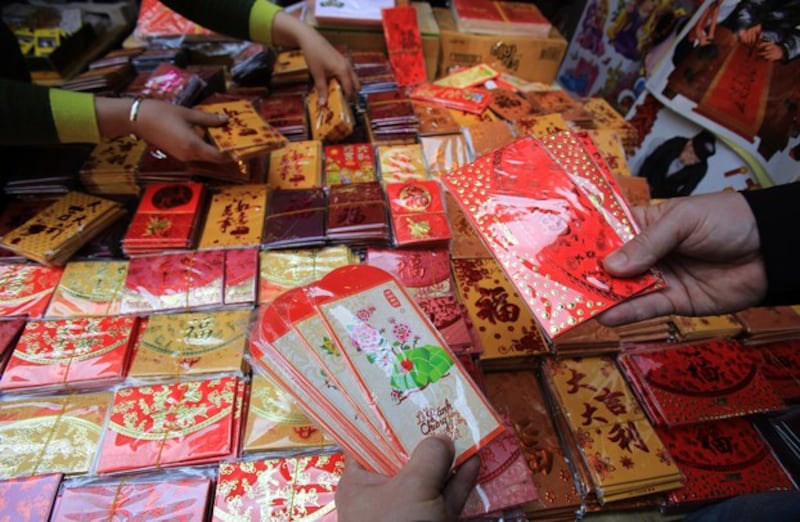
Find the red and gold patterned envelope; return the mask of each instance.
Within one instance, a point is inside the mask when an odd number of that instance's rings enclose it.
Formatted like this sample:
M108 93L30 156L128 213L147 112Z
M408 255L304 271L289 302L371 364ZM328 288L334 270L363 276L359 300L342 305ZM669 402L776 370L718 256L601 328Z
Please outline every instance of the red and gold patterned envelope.
M268 190L266 185L236 185L224 187L214 194L206 217L205 226L197 248L202 249L240 247L251 247L260 245L262 239L267 200Z
M11 478L39 474L55 473L76 474L89 472L100 444L102 428L112 397L112 393L93 393L87 394L37 398L0 402L0 479Z
M578 492L554 422L548 410L547 402L543 397L539 381L532 371L486 373L485 378L488 399L501 415L509 418L519 437L522 448L522 452L533 475L533 483L539 494L538 500L525 505L524 510L528 513L546 512L548 509L575 508L581 504L581 497Z
M205 112L224 114L228 116L228 122L222 127L209 127L207 130L212 140L216 144L220 151L227 152L236 160L246 159L257 154L280 148L288 143L287 139L263 120L250 102L245 100L233 101L196 106L196 108Z
M56 505L51 522L63 522L75 520L89 521L128 520L145 520L155 522L204 522L207 518L208 502L212 487L212 480L201 476L182 478L142 478L110 483L78 485L64 487Z
M460 130L460 126L448 109L440 105L432 103L418 101L414 101L413 104L415 114L419 122L418 132L420 136L458 133Z
M713 339L705 342L637 349L625 352L619 356L620 363L634 383L634 387L643 397L643 401L652 407L653 423L675 426L781 409L784 404L741 345L737 341Z
M339 184L372 182L377 180L375 169L374 153L371 145L367 143L357 143L359 144L327 145L324 150L325 156L325 184L329 186Z
M549 156L546 150L529 136L479 159L474 163L444 177L444 181L503 268L547 335L552 337L641 292L653 290L662 280L650 274L634 278L614 278L603 269L601 259L624 243L589 198ZM530 164L536 164L538 169L529 169Z
M341 453L301 457L295 457L227 463L220 465L213 517L215 522L245 519L255 522L264 522L278 520L290 522L312 521L335 522L336 514L334 499L336 488L344 466L344 457Z
M271 188L278 189L308 189L322 186L322 143L317 140L292 142L284 147L271 153L267 185Z
M205 186L201 183L155 183L147 186L134 216L123 240L126 250L139 250L145 247L150 251L171 248L189 248L194 235L194 226L198 218L200 209L204 202Z
M326 446L334 443L326 434L310 420L289 394L267 377L254 373L251 389L243 447L244 452L267 451L281 449Z
M486 64L482 63L475 66L460 70L437 80L434 84L453 87L464 88L476 86L498 77L500 73Z
M491 94L491 101L489 108L506 121L513 122L518 120L531 114L533 109L531 105L525 98L510 90L501 88L490 90Z
M423 84L413 89L409 95L412 99L425 101L440 104L450 108L472 113L479 115L486 110L491 102L492 98L490 91L482 89L470 88L461 88L449 87L432 84Z
M449 225L444 210L441 191L437 181L410 181L403 183L385 183L394 230L395 241L398 246L415 245L448 241L451 236Z
M467 143L461 134L450 134L452 135L432 136L424 137L420 138L427 172L434 178L440 178L446 174L461 167L469 162Z
M132 258L130 262L122 296L121 314L181 309L189 309L223 304L224 262L225 251L203 251Z
M75 261L67 264L45 314L49 317L109 316L118 314L120 309L122 292L128 269L128 261Z
M258 277L258 260L259 252L258 248L246 249L226 250L225 257L224 303L228 305L239 304L253 304L256 300Z
M81 387L96 387L120 382L124 379L127 362L137 323L136 317L115 317L63 319L28 323L19 340L0 381L0 390L17 390L37 388L58 389L71 389Z
M734 496L771 491L795 490L792 482L749 420L742 418L724 420L666 429L656 429L683 474L686 486L668 493L668 503L679 504L718 500Z
M344 246L336 246L319 249L274 251L260 252L259 268L260 272L258 303L265 304L270 302L286 290L307 284L323 276L335 268L358 263L358 257L354 255L350 249Z
M491 110L487 108L481 113L477 114L452 108L447 108L447 110L453 118L459 127L465 127L485 122L489 122L500 121L500 118L494 114Z
M217 379L125 388L117 391L104 437L97 465L97 473L105 473L128 470L155 468L209 461L230 457L235 445L233 440L236 397L238 377L224 377Z
M491 513L536 501L539 497L537 489L533 482L532 474L522 450L522 446L513 426L508 418L502 418L505 429L504 433L480 451L481 466L475 487L468 497L460 517L470 518Z
M309 116L309 121L313 138L327 143L341 141L352 134L355 124L355 119L339 82L335 79L329 79L328 84L327 101L325 105L319 105L319 94L314 88L308 96L307 105Z
M453 259L452 264L456 285L461 301L467 308L471 321L483 348L481 359L486 360L536 355L550 352L547 345L533 317L496 261L492 259Z
M627 159L622 140L617 132L611 129L593 129L583 131L594 143L598 148L615 176L623 176L630 177L631 173L628 167Z
M0 481L0 521L7 522L19 521L38 522L44 522L49 521L51 512L62 478L61 474L44 475Z
M375 267L355 265L335 270L309 288L309 296L314 295L320 313L336 338L336 342L362 387L378 408L393 439L398 441L403 453L410 455L420 438L438 433L445 433L453 439L456 448L455 461L459 464L501 433L503 428L493 411L436 332L429 324L397 281L389 274ZM452 397L458 397L459 401L451 402Z
M470 126L465 129L465 134L468 138L472 151L472 155L476 158L488 153L497 148L507 145L516 139L511 128L507 123L500 121L496 122L487 122Z
M134 352L129 372L130 377L143 378L218 373L223 372L238 372L242 369L244 349L247 342L247 333L250 314L250 310L232 310L224 311L151 315Z
M44 264L64 264L62 260L64 256L68 257L123 213L122 206L117 202L78 192L69 192L16 229L3 236L2 245L19 254Z
M600 503L673 489L682 485L679 471L652 426L644 416L622 375L610 358L595 357L580 359L547 360L544 366L545 373L559 406L564 413L568 424L576 439L595 486Z
M450 244L450 254L453 259L466 258L470 259L485 258L491 258L491 254L484 244L480 237L471 223L459 206L454 197L449 191L445 191L445 206L447 211L449 223L451 227L452 237Z
M401 145L380 146L377 148L379 167L381 178L384 183L402 182L417 179L422 180L427 178L422 150L419 144Z
M28 316L30 318L38 318L43 316L53 293L62 275L63 268L32 265L13 264L11 265L0 265L0 317Z

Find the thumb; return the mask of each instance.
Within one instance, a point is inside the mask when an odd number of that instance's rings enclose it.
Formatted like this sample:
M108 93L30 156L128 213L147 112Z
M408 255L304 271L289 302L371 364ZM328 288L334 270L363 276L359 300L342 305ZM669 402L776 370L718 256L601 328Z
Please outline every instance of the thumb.
M449 514L455 519L461 513L469 495L473 490L481 468L480 457L476 454L461 465L453 476L448 482L444 492L446 507Z
M424 439L416 447L407 465L397 475L423 492L441 491L448 477L455 451L452 441L448 438L435 436Z
M656 215L647 217L642 221L650 224L642 232L606 257L603 261L604 268L611 274L618 277L629 277L638 275L643 273L653 266L662 258L677 248L688 235L691 228L687 218L679 214L675 215L660 212ZM645 214L658 212L657 206L644 208Z
M318 96L318 105L322 106L327 103L328 85L326 74L324 69L320 67L316 67L310 70Z
M210 113L198 110L190 109L186 109L184 116L186 121L194 125L197 125L203 127L214 127L224 125L228 120L228 115L217 113Z

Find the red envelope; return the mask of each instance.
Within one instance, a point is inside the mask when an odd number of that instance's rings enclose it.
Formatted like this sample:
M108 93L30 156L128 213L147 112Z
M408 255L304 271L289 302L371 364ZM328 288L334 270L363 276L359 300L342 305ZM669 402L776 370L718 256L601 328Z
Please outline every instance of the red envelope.
M0 265L0 317L28 316L30 318L38 318L43 315L56 288L63 272L63 267L48 267L31 264L14 264L10 265Z
M634 278L613 278L602 266L602 259L624 243L590 199L550 157L547 151L532 138L525 137L443 177L444 182L537 319L546 334L553 337L581 323L628 298L653 289L661 280L650 274Z
M422 41L418 26L416 9L412 6L403 6L394 8L382 9L382 16L384 33L390 62L396 78L398 85L403 86L420 84L426 82L426 73L425 60L422 50Z

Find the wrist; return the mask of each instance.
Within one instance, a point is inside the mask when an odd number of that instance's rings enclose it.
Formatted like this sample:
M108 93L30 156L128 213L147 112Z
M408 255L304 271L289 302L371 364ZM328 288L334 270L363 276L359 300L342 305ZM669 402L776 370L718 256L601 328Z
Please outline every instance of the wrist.
M99 97L95 99L95 106L97 117L98 130L102 138L114 138L125 135L131 134L135 134L136 120L140 117L141 111L141 102L134 108L135 100L127 98L107 98ZM134 121L131 121L132 116L137 116ZM134 115L132 109L136 108L136 114Z

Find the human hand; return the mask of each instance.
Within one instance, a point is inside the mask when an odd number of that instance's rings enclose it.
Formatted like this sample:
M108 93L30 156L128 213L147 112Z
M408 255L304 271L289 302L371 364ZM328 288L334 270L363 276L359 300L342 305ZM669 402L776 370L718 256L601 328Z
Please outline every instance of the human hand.
M755 45L758 41L760 37L762 29L761 23L755 25L745 29L739 30L737 34L738 39L744 44L749 45Z
M774 43L768 42L762 42L757 47L758 51L758 55L762 58L768 61L779 61L784 59L784 51L782 47Z
M129 121L132 100L96 97L95 101L99 130L102 137L111 138L133 133L143 140L181 161L201 161L217 163L223 163L231 161L229 157L202 139L205 128L224 125L227 121L227 116L219 114L212 114L175 105L158 100L146 99L141 101L137 117L134 122Z
M481 463L476 455L462 464L453 476L448 477L454 454L453 444L449 439L430 437L423 440L415 449L408 464L394 477L388 477L367 471L351 458L347 459L346 466L337 488L336 499L338 519L342 522L373 520L390 521L421 521L440 522L457 520L477 477Z
M359 87L358 79L348 60L343 56L319 33L315 29L283 12L279 12L276 16L273 27L273 41L277 44L289 44L298 45L303 51L305 59L319 96L319 104L324 105L327 100L327 93L328 77L335 77L341 85L345 95L349 98L353 98Z
M668 284L666 289L631 299L610 309L597 318L606 325L621 324L669 314L690 315L710 315L739 310L756 304L766 296L767 284L765 268L760 252L759 235L754 216L743 196L738 193L725 192L716 194L672 199L660 204L632 209L643 232L605 258L604 266L613 276L628 277L640 274L659 262Z

